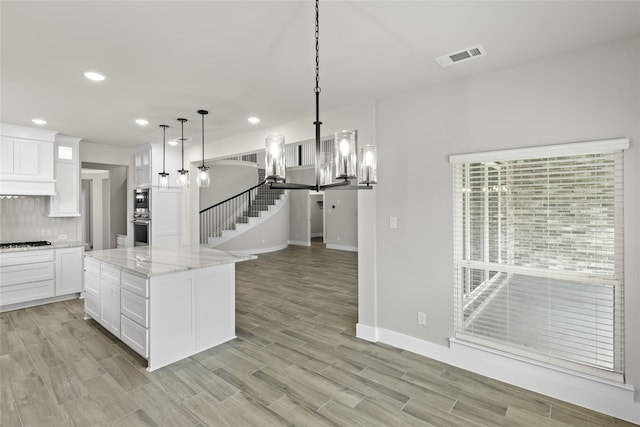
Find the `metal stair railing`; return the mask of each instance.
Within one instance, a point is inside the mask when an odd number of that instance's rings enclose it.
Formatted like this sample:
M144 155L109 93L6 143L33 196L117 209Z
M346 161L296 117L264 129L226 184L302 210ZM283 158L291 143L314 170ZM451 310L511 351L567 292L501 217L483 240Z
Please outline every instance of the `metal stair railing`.
M268 210L269 206L274 205L276 201L285 191L276 189L272 189L265 185L264 181L253 187L214 205L200 211L200 242L206 245L209 237L221 237L224 230L234 230L237 223L248 223L250 217L259 217L261 212Z

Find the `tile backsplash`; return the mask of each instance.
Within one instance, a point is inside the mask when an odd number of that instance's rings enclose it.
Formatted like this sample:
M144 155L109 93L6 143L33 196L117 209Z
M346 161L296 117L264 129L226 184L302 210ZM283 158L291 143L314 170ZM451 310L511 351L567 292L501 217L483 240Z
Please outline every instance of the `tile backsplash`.
M49 209L49 196L1 196L0 201L0 242L10 242L44 240L55 242L61 240L60 236L67 236L67 241L82 241L81 231L82 221L80 217L65 218L66 217L54 218L48 217Z

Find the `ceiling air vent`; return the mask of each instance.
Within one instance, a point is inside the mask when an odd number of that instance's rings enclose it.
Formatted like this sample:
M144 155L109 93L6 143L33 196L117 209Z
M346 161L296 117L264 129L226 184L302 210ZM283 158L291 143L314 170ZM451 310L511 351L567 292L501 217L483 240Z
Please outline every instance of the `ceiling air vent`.
M445 55L436 58L436 60L442 67L446 67L461 62L480 57L486 55L484 48L480 45L475 46L471 47L464 50Z

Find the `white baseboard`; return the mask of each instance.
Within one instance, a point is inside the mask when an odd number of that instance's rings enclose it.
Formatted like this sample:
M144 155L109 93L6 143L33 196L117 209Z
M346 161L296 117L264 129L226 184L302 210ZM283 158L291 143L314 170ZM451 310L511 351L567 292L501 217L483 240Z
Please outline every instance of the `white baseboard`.
M310 242L296 241L290 241L288 242L290 245L305 246L311 246L311 244Z
M326 249L340 250L347 251L358 252L358 250L357 246L333 245L335 244L326 244Z
M0 307L0 313L3 312L16 310L41 305L73 299L77 299L81 297L83 293L74 293L72 294L52 297L48 298L25 302L12 304L3 306Z
M451 339L448 347L439 345L390 330L357 324L356 329L356 336L369 341L380 342L409 351L501 381L599 412L640 425L640 402L634 402L634 388L630 386L528 360L497 351L489 350L479 346Z
M283 245L272 246L274 247L261 248L242 250L232 250L231 252L235 253L246 254L257 254L264 253L273 252L281 250L286 249L288 245L286 244L281 244Z
M311 238L322 237L323 237L323 233L311 233Z

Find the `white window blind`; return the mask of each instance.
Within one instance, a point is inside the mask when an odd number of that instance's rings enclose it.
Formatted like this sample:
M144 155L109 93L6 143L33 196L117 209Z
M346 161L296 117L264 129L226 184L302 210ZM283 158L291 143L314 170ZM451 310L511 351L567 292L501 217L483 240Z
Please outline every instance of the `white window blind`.
M549 363L620 380L623 372L623 149L628 147L628 140L613 140L519 150L484 153L450 157L454 167L454 231L455 331L457 338Z

